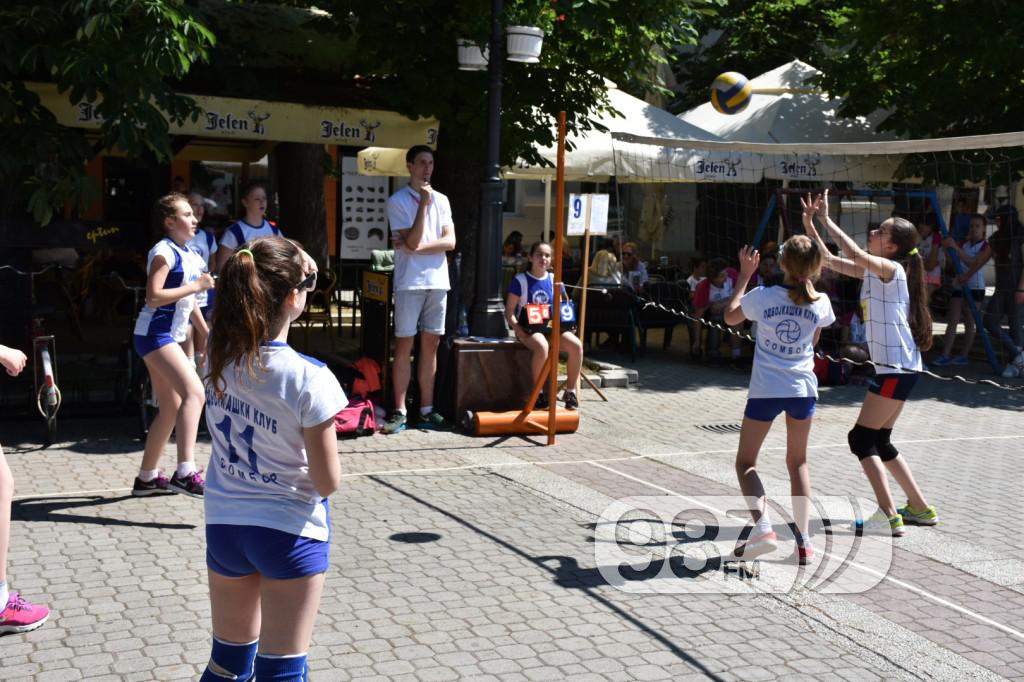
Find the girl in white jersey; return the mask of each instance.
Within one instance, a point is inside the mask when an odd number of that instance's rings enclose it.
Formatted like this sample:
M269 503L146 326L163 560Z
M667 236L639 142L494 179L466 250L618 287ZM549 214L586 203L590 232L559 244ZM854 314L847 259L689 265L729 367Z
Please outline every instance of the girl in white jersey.
M949 302L946 333L943 342L942 354L933 361L937 365L965 365L969 363L968 356L974 340L976 329L975 321L971 310L965 307L964 289L968 290L974 301L976 309L980 310L985 297L985 284L984 275L981 269L977 269L970 277L965 277L966 272L955 278ZM970 269L978 262L985 263L991 256L991 250L985 236L987 224L984 216L975 213L971 216L968 238L959 245L951 237L944 240L944 246L957 252L965 270ZM950 357L955 340L957 327L962 318L964 326L964 342L962 355Z
M924 265L917 248L919 236L913 224L901 217L890 218L870 232L867 251L862 249L832 221L828 214L828 190L814 199L802 200L804 229L824 248L825 244L814 225L815 215L825 225L848 258L827 255L825 266L852 277L863 277L861 300L870 356L876 367L876 375L871 382L855 426L847 435L851 451L859 458L879 504L879 510L862 525L869 530L887 529L895 536L904 535L904 523L935 525L940 520L935 508L929 505L914 479L909 465L890 441L892 430L922 369L921 351L930 349L932 342L932 322L928 304ZM889 488L886 469L892 474L909 498L907 504L897 509Z
M330 531L327 496L337 489L341 475L333 417L348 403L337 380L324 364L295 352L286 342L290 325L303 312L307 294L316 283L316 272L306 267L307 257L295 243L280 237L259 238L237 250L225 263L218 281L218 308L214 315L209 348L206 419L213 443L205 499L207 555L213 630L212 654L202 681L245 680L308 680L306 655L328 566Z
M216 271L220 271L227 260L239 247L255 238L269 236L283 236L281 229L275 224L265 218L268 202L267 191L264 185L257 181L251 181L242 187L240 200L245 210L245 216L227 228L221 238L216 256Z
M185 245L195 234L198 222L185 196L172 193L158 200L154 207L154 223L162 227L167 235L151 249L148 255L145 305L139 314L134 332L134 348L146 365L160 407L147 435L142 463L131 493L137 497L175 491L195 497L203 495L203 479L195 464L194 450L203 404L203 386L180 344L185 341L190 318L194 327L196 348L205 349L207 325L195 303L195 294L213 287L214 279L207 273L202 273L198 261ZM176 432L177 469L170 479L162 475L158 466L172 431Z
M751 512L755 525L745 543L737 547L736 554L746 560L774 551L778 544L768 513L765 492L756 468L759 450L775 419L782 412L786 412L787 458L796 530L798 558L801 564L809 563L814 553L808 527L811 489L806 459L807 444L817 397L817 381L814 371L813 353L822 328L833 324L835 317L829 297L816 293L813 283L820 273L824 251L808 237L799 235L790 238L783 246L779 265L784 275L782 285L759 286L744 294L751 277L758 271L759 253L750 247L744 247L739 253L740 275L725 310L724 320L730 327L748 320L757 323L757 337L748 396L736 459L736 469L741 490L751 505Z

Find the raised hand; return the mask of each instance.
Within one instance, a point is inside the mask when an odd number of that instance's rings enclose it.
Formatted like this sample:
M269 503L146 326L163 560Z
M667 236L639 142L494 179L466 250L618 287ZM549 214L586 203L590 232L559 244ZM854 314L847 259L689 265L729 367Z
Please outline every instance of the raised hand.
M751 246L745 245L739 252L740 273L748 278L754 274L758 269L760 258L759 252Z

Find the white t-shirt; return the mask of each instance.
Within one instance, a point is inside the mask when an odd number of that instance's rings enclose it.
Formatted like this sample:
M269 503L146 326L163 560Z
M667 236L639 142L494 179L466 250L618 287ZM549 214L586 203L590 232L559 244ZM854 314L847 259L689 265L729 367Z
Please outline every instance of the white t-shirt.
M914 341L909 322L909 295L906 274L901 264L894 262L895 274L890 281L884 282L869 270L865 270L861 291L861 305L870 356L873 362L901 367L908 371L919 371L923 368L921 354ZM876 374L896 373L901 371L888 367L876 366Z
M446 256L443 252L427 254L412 254L400 249L395 250L394 291L422 289L450 290L450 286ZM411 229L416 217L420 201L420 194L407 185L390 197L386 203L391 232ZM433 198L424 218L422 243L427 244L440 240L445 225L454 225L449 200L444 194L434 191Z
M961 248L968 257L975 259L988 245L988 241L983 239L975 244L968 240L961 243ZM979 289L985 289L984 271L980 269L968 278L967 287L972 290Z
M330 537L326 500L316 492L310 477L302 429L321 424L336 415L348 402L336 378L323 363L300 354L283 342L271 342L261 350L266 371L257 370L256 380L249 380L244 371L226 370L223 376L226 387L224 399L220 400L209 385L206 392L206 421L213 442L204 496L206 523L265 527L324 541Z
M194 237L186 243L186 247L196 255L201 263L201 272L205 273L209 272L209 264L212 254L218 250L218 245L215 237L211 231L204 229L199 229ZM206 306L208 301L208 290L203 290L195 295L197 305L201 307Z
M189 318L196 303L195 296L190 294L172 303L154 309L144 305L137 319L134 334L141 336L154 336L167 333L178 343L186 340ZM168 238L164 238L150 249L147 258L147 273L151 272L154 258L161 255L170 268L164 283L163 289L174 289L197 280L201 273L199 263L193 252L176 244Z
M789 288L780 286L758 287L745 294L740 301L744 315L756 324L756 347L748 394L748 398L788 398L817 397L817 380L813 371L814 363L813 357L814 339L817 329L832 324L835 318L831 303L827 295L820 293L817 300L807 305L795 305L789 296Z

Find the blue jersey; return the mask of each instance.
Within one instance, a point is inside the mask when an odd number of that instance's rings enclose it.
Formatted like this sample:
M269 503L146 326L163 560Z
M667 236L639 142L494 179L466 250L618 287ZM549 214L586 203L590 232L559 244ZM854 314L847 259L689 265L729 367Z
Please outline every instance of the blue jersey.
M519 297L516 306L516 314L518 318L526 305L546 305L550 307L554 305L553 282L553 274L549 272L544 278L537 278L529 272L516 274L510 284L508 293ZM570 323L575 322L574 310L566 295L563 286L561 302L562 311L561 322Z
M189 317L195 304L195 295L188 295L175 302L154 309L144 305L136 322L134 334L138 336L149 336L170 335L177 343L186 339ZM151 271L154 258L161 255L170 268L162 289L173 289L197 280L201 273L198 258L189 250L176 244L170 238L164 238L149 251L147 261L147 272Z
M276 236L283 236L282 230L265 219L260 226L253 226L243 220L239 220L228 228L223 235L219 246L237 251L240 245L259 237Z
M324 541L330 537L326 501L317 493L310 477L303 430L332 419L348 402L336 378L323 363L298 353L285 343L271 342L261 349L263 367L252 380L238 366L225 368L223 375L225 389L224 398L218 398L212 387L206 389L206 421L213 442L204 496L206 523L265 527Z

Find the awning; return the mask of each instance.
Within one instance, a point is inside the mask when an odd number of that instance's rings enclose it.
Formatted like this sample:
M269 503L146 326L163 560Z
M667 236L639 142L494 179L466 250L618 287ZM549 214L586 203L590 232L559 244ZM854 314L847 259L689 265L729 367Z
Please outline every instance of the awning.
M258 144L282 142L341 145L362 147L376 145L406 149L416 144L437 145L438 121L434 119L410 119L390 111L313 106L292 103L191 95L187 95L196 101L203 114L195 121L187 120L182 125L170 124L170 134L195 137L195 143L202 147L202 140L210 139L254 142ZM82 102L73 105L52 83L32 83L28 87L39 95L44 106L51 111L62 125L97 130L102 123L94 103ZM178 158L195 158L195 151L184 147Z

